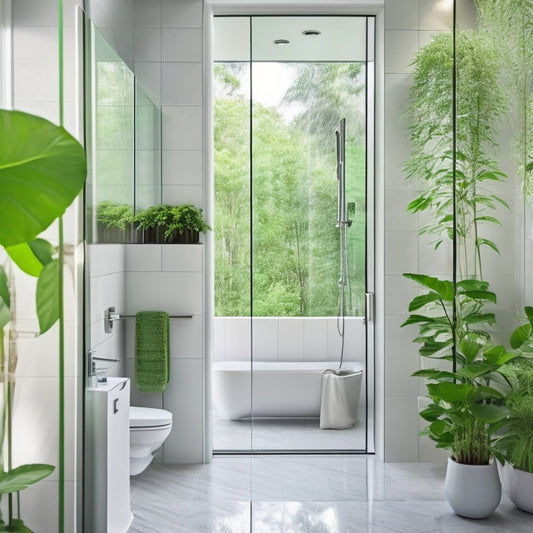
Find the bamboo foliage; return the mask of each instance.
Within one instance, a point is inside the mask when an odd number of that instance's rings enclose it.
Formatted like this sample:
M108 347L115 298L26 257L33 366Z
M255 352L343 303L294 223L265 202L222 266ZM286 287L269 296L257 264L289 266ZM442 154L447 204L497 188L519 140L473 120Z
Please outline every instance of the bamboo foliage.
M421 228L420 233L432 236L434 247L438 248L446 239L453 239L454 231L458 240L459 257L458 265L461 278L482 278L481 249L487 246L498 253L498 246L481 229L500 223L494 213L499 203L506 206L503 200L491 192L488 183L504 180L506 176L500 171L497 164L489 154L495 146L496 129L505 111L503 98L498 86L498 70L495 51L490 40L480 33L471 31L456 32L455 48L457 80L456 150L451 149L454 145L453 96L453 66L454 60L453 35L446 33L436 35L430 43L420 50L414 61L414 81L410 92L409 129L412 148L411 156L404 166L407 179L419 179L420 195L407 206L410 213L427 212L429 221ZM453 195L456 200L456 219L453 215Z
M476 7L480 15L480 23L489 38L497 45L500 74L499 86L503 89L511 111L512 123L515 127L512 153L516 159L518 176L523 180L524 194L529 205L533 202L533 0L476 0Z

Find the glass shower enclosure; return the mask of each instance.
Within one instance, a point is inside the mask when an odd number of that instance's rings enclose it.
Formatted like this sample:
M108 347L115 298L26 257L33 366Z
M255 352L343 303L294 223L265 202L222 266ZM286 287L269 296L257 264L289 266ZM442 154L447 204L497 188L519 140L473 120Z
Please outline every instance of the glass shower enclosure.
M372 451L373 361L372 322L367 314L371 307L373 239L373 73L374 21L372 17L239 16L214 18L214 37L215 280L214 389L214 452L255 452ZM339 431L320 428L322 370L338 370L342 366L364 370L355 426Z

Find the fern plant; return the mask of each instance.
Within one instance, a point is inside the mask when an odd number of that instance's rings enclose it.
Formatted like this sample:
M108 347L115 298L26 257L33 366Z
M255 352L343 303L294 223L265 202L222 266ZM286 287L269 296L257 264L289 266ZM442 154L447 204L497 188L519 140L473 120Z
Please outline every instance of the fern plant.
M481 248L488 247L498 252L497 244L481 232L482 225L500 224L494 213L499 204L508 205L487 187L489 182L502 181L505 177L489 154L495 145L496 128L504 113L503 99L498 87L498 69L492 42L479 32L456 31L457 110L456 132L453 121L453 35L448 33L437 34L430 43L421 49L414 62L414 82L410 92L409 127L412 152L404 167L408 179L419 179L421 191L419 196L408 205L408 212L413 213L428 211L429 221L419 233L433 236L435 249L446 239L457 237L460 251L458 265L461 278L482 278ZM454 194L456 209L455 222L453 214Z

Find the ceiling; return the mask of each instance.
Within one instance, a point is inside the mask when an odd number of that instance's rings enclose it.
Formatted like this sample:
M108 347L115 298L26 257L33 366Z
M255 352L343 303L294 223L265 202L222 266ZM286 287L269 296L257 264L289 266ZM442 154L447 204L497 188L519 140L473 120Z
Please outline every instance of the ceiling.
M214 26L213 61L296 61L339 61L343 62L366 61L367 43L366 33L367 17L358 16L237 16L235 17L215 17ZM290 41L286 44L278 45L273 42L280 39ZM303 35L308 30L319 32L319 35Z

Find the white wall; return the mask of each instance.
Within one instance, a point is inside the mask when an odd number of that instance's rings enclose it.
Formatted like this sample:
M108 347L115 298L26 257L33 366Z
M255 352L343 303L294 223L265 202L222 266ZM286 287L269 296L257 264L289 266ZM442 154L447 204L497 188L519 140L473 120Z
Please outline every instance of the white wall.
M58 325L38 338L20 337L14 420L14 465L32 462L58 464L59 436L58 432L59 406ZM80 202L75 202L64 217L66 251L65 288L65 530L76 531L80 523L81 497L81 411L82 371L81 346L83 331L82 263L83 257ZM36 2L29 0L15 0L13 4L13 39L14 107L46 118L57 124L59 120L59 80L57 4L55 0ZM82 1L69 0L64 2L64 123L67 130L81 139L79 84L81 79L79 70L76 7ZM57 468L52 475L21 493L23 519L29 528L45 533L58 531L58 473ZM20 273L17 277L18 328L24 331L38 331L34 302L35 282ZM57 225L53 225L41 236L57 244L58 240Z
M218 361L250 361L252 353L254 361L326 361L339 362L342 343L338 330L337 318L311 317L301 318L279 317L215 317L214 325L213 360ZM345 320L344 361L356 361L364 364L366 355L364 318L347 317Z

